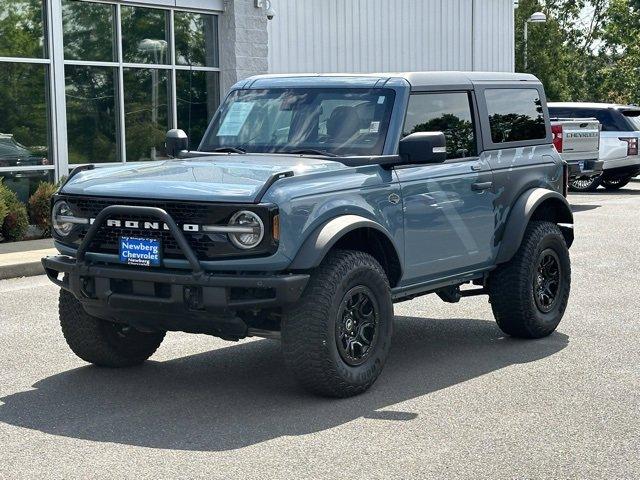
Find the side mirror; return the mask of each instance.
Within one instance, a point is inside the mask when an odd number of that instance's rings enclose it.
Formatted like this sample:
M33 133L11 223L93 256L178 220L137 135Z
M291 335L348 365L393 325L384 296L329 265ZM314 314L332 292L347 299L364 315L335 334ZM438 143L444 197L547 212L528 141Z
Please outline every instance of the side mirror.
M404 164L441 163L445 161L447 157L446 148L446 139L444 133L440 132L417 132L404 137L399 144L399 154Z
M189 143L187 134L183 130L177 129L172 129L167 132L166 137L166 150L169 157L175 158L179 157L180 153L188 150Z

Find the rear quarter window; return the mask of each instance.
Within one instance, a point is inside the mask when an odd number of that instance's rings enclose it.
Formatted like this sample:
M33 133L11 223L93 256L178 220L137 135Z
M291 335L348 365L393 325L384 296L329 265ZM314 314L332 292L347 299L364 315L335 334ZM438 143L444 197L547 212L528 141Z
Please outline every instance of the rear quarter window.
M537 89L529 88L505 88L501 89L485 89L485 98L487 106L492 142L495 144L545 139L547 135L542 100Z

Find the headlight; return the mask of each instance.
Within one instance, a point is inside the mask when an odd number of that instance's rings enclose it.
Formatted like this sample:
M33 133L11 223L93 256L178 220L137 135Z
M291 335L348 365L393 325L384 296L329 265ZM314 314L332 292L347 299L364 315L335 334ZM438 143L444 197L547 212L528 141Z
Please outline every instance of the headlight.
M89 220L86 218L75 217L70 207L66 201L58 201L54 206L52 212L52 226L55 233L61 237L66 237L72 232L75 225L85 225L89 224Z
M228 233L231 242L237 247L243 249L252 249L259 245L264 237L265 230L263 222L258 215L250 211L239 211L232 216L228 226L237 231Z

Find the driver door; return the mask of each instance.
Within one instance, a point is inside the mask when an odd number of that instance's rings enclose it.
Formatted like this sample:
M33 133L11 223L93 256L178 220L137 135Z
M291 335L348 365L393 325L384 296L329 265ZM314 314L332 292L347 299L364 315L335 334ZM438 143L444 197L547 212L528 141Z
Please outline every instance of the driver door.
M494 229L492 173L488 162L478 155L477 129L474 121L472 92L453 92L415 93L410 99L403 135L424 131L444 131L447 141L447 160L440 164L427 164L402 166L396 169L403 195L405 243L405 283L415 283L438 279L483 268L491 263Z

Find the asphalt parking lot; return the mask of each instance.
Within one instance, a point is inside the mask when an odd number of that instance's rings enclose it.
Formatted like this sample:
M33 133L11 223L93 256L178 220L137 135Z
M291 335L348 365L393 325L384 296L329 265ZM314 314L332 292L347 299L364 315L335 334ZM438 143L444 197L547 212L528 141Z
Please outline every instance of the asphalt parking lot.
M234 344L203 336L170 334L152 360L140 368L116 371L87 366L68 350L57 325L57 289L43 277L0 281L0 478L225 478L333 478L489 478L494 479L583 478L640 478L640 255L640 181L619 192L570 195L576 218L576 243L572 249L573 283L569 309L556 334L540 341L519 341L504 337L494 323L486 297L467 299L456 305L445 304L431 296L396 306L396 330L390 359L380 379L367 394L343 401L315 398L300 390L284 372L277 341L249 340Z

